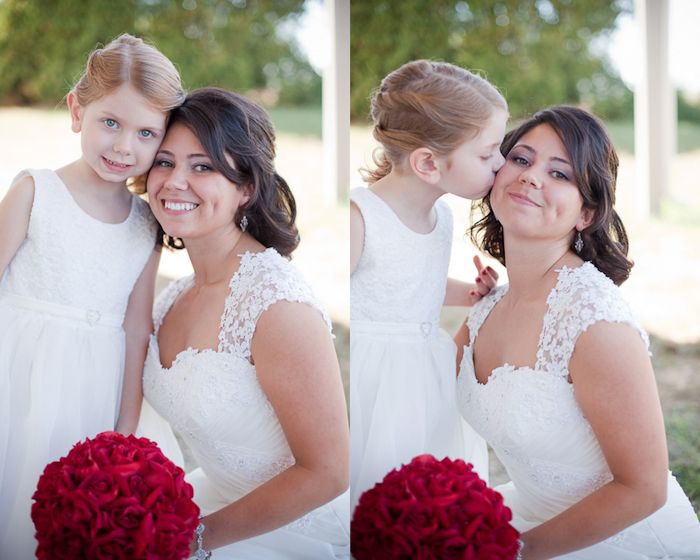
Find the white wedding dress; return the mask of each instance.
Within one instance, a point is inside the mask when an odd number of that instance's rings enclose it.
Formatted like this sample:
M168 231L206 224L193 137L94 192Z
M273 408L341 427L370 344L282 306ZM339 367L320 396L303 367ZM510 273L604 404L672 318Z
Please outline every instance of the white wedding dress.
M351 507L355 507L363 492L371 488L393 469L410 462L414 456L429 453L441 459L446 456L471 462L484 480L488 478L488 458L486 444L460 417L455 400L456 347L452 339L439 325L440 313L444 302L453 229L452 213L446 203L440 200L435 202L436 225L428 234L417 233L403 224L391 208L369 188L352 189L351 198L361 212L365 227L362 256L351 277L350 416L351 430L351 460L350 467Z
M154 311L155 334L151 338L144 373L144 394L153 407L185 440L198 466L186 479L194 486L194 499L205 516L239 499L292 465L295 461L275 412L258 382L255 366L251 362L250 344L258 319L269 306L281 300L306 303L319 310L330 327L330 321L317 302L308 286L291 264L272 248L263 252L243 254L239 269L231 279L230 290L222 317L217 351L186 349L179 353L169 369L161 366L157 337L159 327L178 295L193 282L193 275L173 282L159 298ZM279 529L214 550L212 560L269 560L349 558L349 505L347 493Z
M467 322L471 342L465 349L458 381L458 402L462 414L487 441L504 465L511 479L510 483L497 487L514 514L513 524L521 533L555 516L611 480L612 476L594 433L577 402L573 386L567 379L569 361L579 335L597 321L625 322L637 330L648 346L648 337L635 320L615 285L589 262L576 269L561 268L555 288L549 295L534 368L503 365L493 371L484 385L475 378L472 350L479 329L490 312L507 291L507 285L498 288L473 307ZM652 515L598 544L560 557L572 560L627 560L700 558L700 525L690 503L676 480L669 471L667 503Z
M33 495L40 476L47 464L67 455L73 445L102 431L114 429L120 407L125 351L125 335L122 326L130 294L153 250L156 241L157 225L146 202L133 195L129 216L121 223L104 223L87 214L75 201L67 187L54 171L45 169L23 171L18 177L32 175L35 187L33 203L26 237L0 279L0 560L23 560L34 558L37 545L30 513Z

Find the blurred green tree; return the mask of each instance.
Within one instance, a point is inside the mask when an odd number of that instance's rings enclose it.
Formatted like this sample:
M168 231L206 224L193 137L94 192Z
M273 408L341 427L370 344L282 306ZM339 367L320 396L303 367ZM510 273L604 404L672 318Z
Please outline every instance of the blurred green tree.
M412 59L425 58L448 61L477 72L485 77L502 91L509 103L511 114L517 118L548 105L559 103L583 103L607 118L632 115L631 93L611 66L603 50L605 39L614 28L617 16L632 9L631 0L413 0L402 2L395 0L354 0L351 4L351 114L354 119L367 119L370 95L387 73Z
M88 54L96 45L105 43L123 32L129 32L153 43L177 65L187 88L216 85L251 94L266 105L320 103L321 79L300 53L291 32L290 24L303 10L305 0L123 0L116 2L109 0L2 0L0 4L0 102L20 104L53 104L64 96L82 71Z

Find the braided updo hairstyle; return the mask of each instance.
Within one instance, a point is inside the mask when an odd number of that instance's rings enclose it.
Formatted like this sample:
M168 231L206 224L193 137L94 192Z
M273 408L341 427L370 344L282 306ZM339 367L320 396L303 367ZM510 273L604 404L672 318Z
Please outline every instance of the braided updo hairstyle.
M167 112L180 105L185 100L185 94L178 71L170 60L156 48L140 39L129 34L122 34L103 47L96 49L89 55L85 70L71 91L75 93L78 102L82 107L109 94L124 84L128 84L147 99L152 106L160 111Z
M373 136L382 146L374 155L375 170L363 170L365 180L371 184L385 176L414 150L425 146L441 155L447 155L465 141L475 136L486 126L496 108L507 111L507 102L495 87L483 78L465 69L449 63L424 60L416 60L405 64L387 75L373 94L371 102L371 117L374 123Z

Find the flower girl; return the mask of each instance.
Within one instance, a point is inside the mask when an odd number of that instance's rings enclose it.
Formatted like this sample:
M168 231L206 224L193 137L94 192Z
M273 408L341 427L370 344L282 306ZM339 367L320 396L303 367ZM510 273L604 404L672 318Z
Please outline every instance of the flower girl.
M165 131L168 113L185 98L174 64L155 48L130 35L123 35L90 55L85 71L67 98L73 131L81 134L82 157L56 171L44 169L22 171L0 204L0 466L0 557L16 559L33 558L36 546L30 514L31 498L44 466L66 454L75 442L113 428L126 434L136 430L141 402L141 381L146 348L152 324L150 316L158 257L155 247L157 225L146 202L127 191L126 180L149 170Z
M495 272L476 263L480 274L474 287L447 278L452 235L452 217L447 205L438 199L448 192L467 199L481 198L488 192L504 160L499 150L507 118L507 102L488 81L466 70L447 63L418 60L406 64L385 77L371 102L375 137L383 149L376 169L368 177L369 188L357 188L351 192L351 392L350 403L351 437L351 500L354 508L361 494L380 480L392 469L423 453L470 460L484 478L488 475L486 443L458 418L455 400L455 345L446 333L437 328L442 305L470 305L495 284Z

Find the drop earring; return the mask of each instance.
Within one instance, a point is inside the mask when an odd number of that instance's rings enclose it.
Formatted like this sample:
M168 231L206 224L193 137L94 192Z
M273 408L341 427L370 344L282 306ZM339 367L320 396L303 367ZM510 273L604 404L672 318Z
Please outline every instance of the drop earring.
M242 232L245 232L248 226L248 219L246 215L244 215L240 221L239 224L240 228Z
M582 232L578 231L574 242L574 248L577 253L581 252L584 246L584 244L581 233Z

